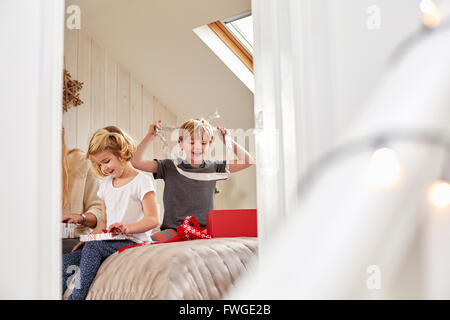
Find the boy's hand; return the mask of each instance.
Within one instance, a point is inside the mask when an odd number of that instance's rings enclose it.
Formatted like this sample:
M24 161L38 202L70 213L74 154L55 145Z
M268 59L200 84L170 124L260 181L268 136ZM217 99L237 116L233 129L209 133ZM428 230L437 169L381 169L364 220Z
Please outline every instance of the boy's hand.
M121 223L114 223L108 228L107 232L110 233L116 234L119 233L128 234L129 232L128 227L125 225Z
M222 141L225 145L226 141L226 139L225 141L226 136L230 136L230 133L228 129L218 126L216 127L219 133L220 133L222 137Z
M160 120L155 123L150 125L149 128L148 135L153 136L157 135L156 134L156 129L162 130L162 125L161 120Z

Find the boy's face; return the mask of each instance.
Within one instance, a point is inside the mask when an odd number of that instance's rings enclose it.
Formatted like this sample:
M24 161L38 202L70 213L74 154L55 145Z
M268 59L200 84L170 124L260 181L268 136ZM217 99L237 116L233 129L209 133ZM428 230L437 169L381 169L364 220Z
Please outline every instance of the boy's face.
M95 162L96 164L100 166L100 170L106 175L110 175L116 178L120 178L124 171L124 166L122 162L118 158L118 157L108 150L103 151L98 153L90 156L91 161Z
M186 160L192 164L201 164L208 152L210 145L210 137L204 134L203 137L197 136L192 137L188 134L183 135L183 141L180 142L180 148L185 151L186 155Z

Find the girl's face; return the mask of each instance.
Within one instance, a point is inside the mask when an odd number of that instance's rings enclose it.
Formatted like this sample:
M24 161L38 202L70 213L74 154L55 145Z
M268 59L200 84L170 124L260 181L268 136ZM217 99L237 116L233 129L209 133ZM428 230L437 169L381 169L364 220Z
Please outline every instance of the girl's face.
M104 174L113 176L113 178L120 178L124 171L125 167L123 163L112 153L108 149L103 151L89 157L93 160L93 161L99 165L101 170Z
M186 154L186 160L192 164L201 164L209 149L210 145L210 140L208 136L203 136L201 140L200 137L195 137L193 141L189 134L188 134L183 136L183 141L179 142L181 150L184 150Z

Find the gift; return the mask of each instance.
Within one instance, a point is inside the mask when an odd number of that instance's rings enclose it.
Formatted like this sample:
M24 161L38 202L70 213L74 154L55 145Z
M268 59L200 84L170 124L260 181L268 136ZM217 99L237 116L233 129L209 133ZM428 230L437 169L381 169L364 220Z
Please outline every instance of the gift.
M233 209L231 210L213 210L207 214L207 229L208 233L212 238L221 237L257 237L257 209Z
M75 236L75 224L67 223L61 223L61 234L63 239L73 238L77 238Z

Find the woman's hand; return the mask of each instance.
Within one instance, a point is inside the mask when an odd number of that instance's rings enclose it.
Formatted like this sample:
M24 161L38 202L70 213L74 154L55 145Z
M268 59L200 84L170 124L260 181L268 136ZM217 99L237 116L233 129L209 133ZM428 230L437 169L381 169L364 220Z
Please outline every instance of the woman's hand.
M148 135L151 136L155 136L156 134L156 129L162 130L162 125L161 120L160 120L155 123L150 125L149 128Z
M128 227L125 225L121 223L114 223L108 228L107 232L110 233L116 234L119 233L128 234L129 232Z
M220 133L222 137L222 141L225 145L226 141L226 136L231 136L229 130L225 128L218 126L216 127L219 133Z
M62 221L60 221L64 223L81 224L83 221L83 217L79 214L71 214L66 213L62 214Z

